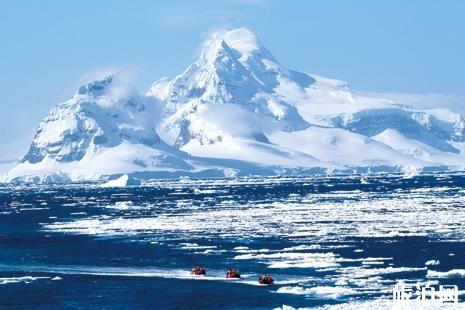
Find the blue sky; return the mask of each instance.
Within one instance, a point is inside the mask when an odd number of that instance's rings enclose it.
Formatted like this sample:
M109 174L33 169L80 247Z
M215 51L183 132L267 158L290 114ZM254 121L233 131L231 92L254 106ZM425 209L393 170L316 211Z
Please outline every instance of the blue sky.
M465 95L465 24L464 20L465 1L392 0L366 1L359 0L285 1L260 0L132 1L103 0L95 1L40 1L2 0L0 4L0 91L2 95L0 121L0 160L21 156L30 141L39 122L52 106L73 94L77 79L87 71L112 66L130 66L136 70L138 88L144 92L158 77L178 75L197 56L199 45L209 32L218 28L246 27L256 32L262 42L282 64L290 68L348 81L353 88L360 90L395 93L428 93Z

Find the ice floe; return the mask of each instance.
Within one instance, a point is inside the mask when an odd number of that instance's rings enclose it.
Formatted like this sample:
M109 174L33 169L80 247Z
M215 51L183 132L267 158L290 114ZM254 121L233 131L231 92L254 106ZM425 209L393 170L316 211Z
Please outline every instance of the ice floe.
M428 270L427 273L427 277L430 278L465 278L465 269L451 269L453 270L445 271L444 272L438 271Z
M343 287L339 286L335 287L331 286L319 286L307 288L299 286L291 287L293 286L286 286L280 287L277 291L278 293L282 293L304 295L314 295L325 298L336 299L342 296L355 295L357 294L357 291L347 287Z
M355 241L369 239L381 243L397 242L403 238L423 238L433 241L465 241L462 220L465 216L465 190L449 187L427 190L399 190L388 192L339 191L315 193L249 200L234 194L226 194L226 188L237 185L238 180L202 181L186 180L185 182L155 183L149 186L168 187L175 194L157 204L141 204L130 201L108 205L106 215L87 215L71 218L51 218L52 222L42 224L44 231L49 232L109 237L114 236L128 236L149 242L165 242L177 250L197 255L219 255L223 253L237 265L245 261L259 264L274 274L284 274L277 282L277 293L309 295L324 299L342 299L355 295L390 296L396 278L410 277L416 279L465 277L465 271L457 269L449 272L428 270L440 262L429 257L422 260L415 266L402 266L387 254L383 257L377 257L363 244ZM348 309L386 309L383 301L364 302L348 301ZM265 240L269 238L286 241L279 246L270 246L259 243L249 243L248 240ZM233 244L224 248L214 240L230 240ZM256 280L251 278L237 282L256 286ZM306 274L299 279L290 279L288 273ZM256 181L245 179L241 186L254 186ZM183 278L188 276L184 274L173 274L166 270L167 276ZM217 280L224 278L224 274L220 273L211 277ZM266 179L261 181L266 185L276 181ZM347 309L333 304L329 309ZM313 281L307 286L304 281Z
M440 263L440 261L438 260L430 260L425 262L425 266L430 266L439 265Z
M0 284L4 284L21 283L30 283L37 280L42 279L50 279L50 277L38 277L28 276L24 276L22 277L6 277L0 278Z

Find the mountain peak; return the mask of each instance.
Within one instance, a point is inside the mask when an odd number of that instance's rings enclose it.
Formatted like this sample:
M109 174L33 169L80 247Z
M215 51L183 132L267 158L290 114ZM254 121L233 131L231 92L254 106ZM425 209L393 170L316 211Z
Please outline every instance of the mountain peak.
M214 41L210 44L208 48L204 48L197 62L198 66L207 65L213 65L217 62L221 62L221 59L228 58L232 60L237 60L238 56L241 56L237 52L232 49L224 40L221 39Z
M100 80L96 80L88 83L80 87L77 92L77 95L87 95L93 97L97 97L103 95L105 91L108 87L113 82L114 78L114 74L109 74L104 78Z
M210 104L230 104L235 105L253 115L270 119L276 122L276 126L288 131L306 129L309 125L299 114L295 106L282 100L279 93L281 85L294 87L303 93L305 88L312 84L314 80L308 75L290 70L278 63L271 54L260 42L253 32L244 28L229 30L223 30L212 33L208 39L203 43L200 57L182 73L169 82L165 79L154 84L148 94L166 103L166 112L169 116L163 124L160 130L164 136L169 136L169 141L179 141L179 135L186 144L192 138L203 137L203 133L189 124L202 115L197 115L199 105ZM203 141L208 139L198 138Z
M236 28L238 29L226 30L220 30L213 33L210 36L204 43L202 47L202 54L207 54L210 49L214 49L219 46L224 46L223 42L230 48L236 51L241 62L245 62L256 53L261 54L267 58L273 58L271 55L261 43L256 35L248 29L244 28Z

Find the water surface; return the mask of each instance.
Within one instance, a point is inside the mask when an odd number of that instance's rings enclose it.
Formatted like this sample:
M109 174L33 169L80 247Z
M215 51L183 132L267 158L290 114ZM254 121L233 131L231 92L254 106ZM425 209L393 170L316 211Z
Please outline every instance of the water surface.
M101 188L92 184L78 184L63 186L5 186L0 188L0 307L24 309L271 309L283 306L336 309L338 304L349 306L389 297L394 284L401 279L411 283L430 281L432 285L454 284L465 290L465 230L463 225L465 216L465 178L462 174L408 176L385 176L303 177L160 181L144 186L115 189ZM260 273L271 273L276 282L274 286L259 286L257 280ZM194 264L207 267L207 277L193 277L188 272ZM238 268L244 276L239 280L225 280L227 268Z

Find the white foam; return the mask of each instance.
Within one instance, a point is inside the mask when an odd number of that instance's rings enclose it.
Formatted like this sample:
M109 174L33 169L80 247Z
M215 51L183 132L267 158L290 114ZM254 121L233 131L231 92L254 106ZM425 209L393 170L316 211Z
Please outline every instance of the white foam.
M0 278L0 284L5 284L21 282L28 283L40 279L50 279L54 281L61 280L63 275L92 275L112 277L132 277L177 279L201 281L231 281L226 279L224 270L207 269L207 276L200 276L192 275L190 270L178 269L173 269L125 267L92 266L74 265L35 265L27 265L23 266L19 265L0 265L0 270L4 270L8 271L15 270L24 270L30 272L44 273L57 275L53 277L34 277L30 276L7 278ZM243 273L240 279L231 282L239 284L249 284L253 285L258 284L258 276L255 280L255 275ZM285 281L274 281L279 285L285 285L305 282L305 278L299 277Z

